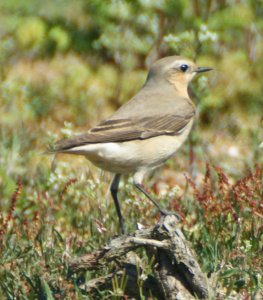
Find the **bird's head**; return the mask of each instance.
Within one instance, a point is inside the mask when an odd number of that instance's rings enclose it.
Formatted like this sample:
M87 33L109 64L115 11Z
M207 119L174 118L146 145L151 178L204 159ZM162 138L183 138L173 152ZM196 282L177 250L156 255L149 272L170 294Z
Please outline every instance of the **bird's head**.
M198 67L195 63L188 59L178 56L170 56L161 59L157 61L151 66L148 77L148 80L152 80L156 82L154 83L158 85L158 81L163 82L163 80L167 81L171 84L180 92L184 93L187 91L187 87L190 82L194 77L197 73L206 72L212 70L212 68L204 67Z

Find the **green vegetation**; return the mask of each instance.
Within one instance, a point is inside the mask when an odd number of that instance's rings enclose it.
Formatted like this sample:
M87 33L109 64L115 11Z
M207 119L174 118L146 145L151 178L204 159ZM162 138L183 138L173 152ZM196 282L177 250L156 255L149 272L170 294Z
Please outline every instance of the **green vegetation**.
M51 158L43 153L51 141L76 132L82 132L106 117L135 94L145 80L148 65L158 57L179 54L196 60L199 65L213 67L216 71L193 81L190 93L197 104L199 111L194 130L190 138L177 155L145 182L160 203L179 212L183 218L182 224L185 234L196 250L203 270L216 280L220 299L261 299L263 286L262 232L263 226L263 148L259 146L263 141L263 81L263 9L261 0L228 1L198 0L158 1L139 0L131 1L68 0L44 1L1 0L0 8L0 208L0 299L88 299L78 289L79 278L68 275L67 257L83 254L104 244L119 230L114 206L108 191L110 176L92 166L81 157L58 156L52 164ZM121 185L120 199L128 230L133 231L137 222L147 225L154 224L158 216L153 206L134 189L127 178ZM119 298L126 293L118 287L124 286L122 282L113 281L112 290L98 292L98 299ZM81 280L88 280L101 274L86 272ZM148 267L145 260L145 272L150 272Z

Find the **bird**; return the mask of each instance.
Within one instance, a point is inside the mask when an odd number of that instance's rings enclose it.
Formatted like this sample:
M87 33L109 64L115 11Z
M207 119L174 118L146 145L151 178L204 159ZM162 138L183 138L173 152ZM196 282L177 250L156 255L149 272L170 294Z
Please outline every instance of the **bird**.
M162 208L144 188L143 179L148 173L164 164L169 158L173 157L190 133L196 114L196 107L188 94L188 86L196 74L213 70L208 67L198 67L192 60L179 56L168 56L155 61L150 68L145 83L135 96L123 105L107 119L90 129L85 133L57 141L49 151L56 154L61 153L82 155L101 169L114 173L114 177L111 184L110 189L118 217L121 233L125 233L124 222L118 198L119 181L123 174L132 174L135 187L140 191L157 207L161 214L166 215L168 212Z

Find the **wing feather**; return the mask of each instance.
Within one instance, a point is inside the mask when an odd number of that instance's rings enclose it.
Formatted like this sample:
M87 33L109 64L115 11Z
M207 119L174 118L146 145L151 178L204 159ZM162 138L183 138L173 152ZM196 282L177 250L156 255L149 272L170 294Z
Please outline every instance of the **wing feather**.
M122 142L141 139L145 139L163 135L177 135L181 133L194 116L194 111L193 111L184 116L170 114L150 116L151 117L124 119L112 119L104 121L97 126L91 129L88 133L79 135L69 139L64 139L57 142L53 150L55 152L62 152L77 147L88 144L115 142Z

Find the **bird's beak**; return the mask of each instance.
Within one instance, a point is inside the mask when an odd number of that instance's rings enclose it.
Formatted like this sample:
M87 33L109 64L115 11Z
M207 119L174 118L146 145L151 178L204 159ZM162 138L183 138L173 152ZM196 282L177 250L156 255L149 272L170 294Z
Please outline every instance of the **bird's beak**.
M197 73L205 72L213 70L212 68L204 67L199 67L194 71Z

